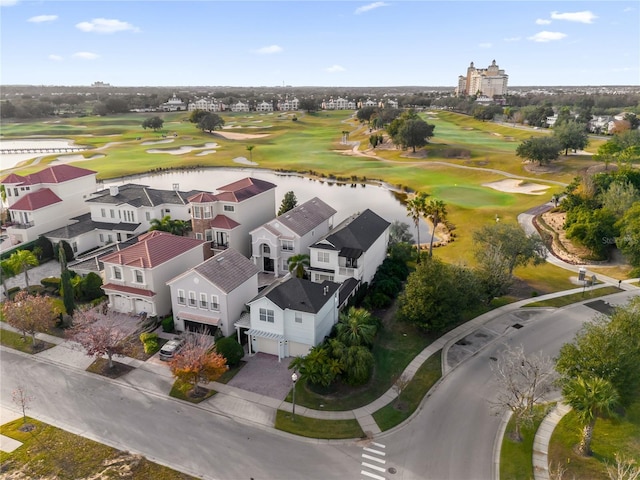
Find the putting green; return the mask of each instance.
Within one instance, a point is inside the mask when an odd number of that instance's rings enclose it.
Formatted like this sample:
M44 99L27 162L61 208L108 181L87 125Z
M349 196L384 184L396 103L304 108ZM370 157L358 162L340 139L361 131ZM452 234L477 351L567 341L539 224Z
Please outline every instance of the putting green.
M475 186L439 185L433 188L433 196L443 201L448 204L452 204L467 208L496 207L500 207L512 205L517 201L514 195L491 190L486 187Z

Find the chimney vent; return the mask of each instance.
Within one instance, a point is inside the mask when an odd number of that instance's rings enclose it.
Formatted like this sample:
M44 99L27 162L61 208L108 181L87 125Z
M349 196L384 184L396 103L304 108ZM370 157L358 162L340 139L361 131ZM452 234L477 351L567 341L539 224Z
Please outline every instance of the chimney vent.
M111 197L112 196L117 196L119 192L119 190L118 186L110 186L109 188Z

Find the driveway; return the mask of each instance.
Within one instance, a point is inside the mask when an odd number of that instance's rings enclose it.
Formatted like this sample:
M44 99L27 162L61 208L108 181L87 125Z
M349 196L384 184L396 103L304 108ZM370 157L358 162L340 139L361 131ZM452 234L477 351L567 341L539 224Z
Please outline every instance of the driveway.
M242 359L247 362L244 367L236 374L232 380L228 382L228 385L245 390L280 400L284 400L292 386L291 375L293 372L288 367L293 358L282 359L279 363L277 356L262 353L258 353L249 357L246 356Z

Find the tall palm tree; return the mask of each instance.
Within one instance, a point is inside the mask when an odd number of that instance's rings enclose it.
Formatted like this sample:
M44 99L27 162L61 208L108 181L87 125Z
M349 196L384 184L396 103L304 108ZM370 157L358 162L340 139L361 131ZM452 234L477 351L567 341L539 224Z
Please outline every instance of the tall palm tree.
M440 200L432 199L425 207L425 216L431 220L432 226L431 236L429 250L429 256L432 257L432 251L433 243L436 227L441 223L445 221L447 213L446 206L444 202Z
M287 260L289 272L293 274L298 278L304 278L306 274L306 270L310 264L310 259L309 255L305 254L298 254L291 257Z
M250 155L250 161L252 161L252 152L255 147L254 145L247 145L246 148Z
M8 288L6 284L6 279L14 275L14 273L8 260L2 260L0 264L2 279L2 283L5 300L9 300L8 292Z
M16 273L14 274L24 273L26 288L29 289L29 282L28 271L30 267L40 265L35 255L30 250L18 250L11 255L8 260L10 270Z
M407 212L407 216L411 217L413 221L417 231L417 241L418 263L420 262L420 232L419 225L420 219L424 216L426 207L426 199L428 195L423 192L418 192L412 199L408 200L406 204Z
M566 403L572 407L582 425L582 437L578 449L582 455L588 456L592 454L590 446L592 439L594 426L598 417L612 414L613 410L619 403L619 394L611 382L599 377L586 378L579 376L565 382L562 388L562 393Z
M368 346L373 343L377 330L374 319L367 310L360 308L350 307L346 313L342 313L336 326L337 338L347 346Z

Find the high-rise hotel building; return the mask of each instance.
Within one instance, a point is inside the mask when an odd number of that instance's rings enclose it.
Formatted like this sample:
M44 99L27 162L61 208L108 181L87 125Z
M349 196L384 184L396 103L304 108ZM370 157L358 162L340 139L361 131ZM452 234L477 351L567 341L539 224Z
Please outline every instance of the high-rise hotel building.
M485 69L479 69L474 67L473 61L467 69L467 76L458 76L458 85L456 91L456 96L481 95L491 98L495 96L503 96L507 94L508 75L505 74L505 71L499 68L494 59L491 65Z

